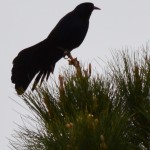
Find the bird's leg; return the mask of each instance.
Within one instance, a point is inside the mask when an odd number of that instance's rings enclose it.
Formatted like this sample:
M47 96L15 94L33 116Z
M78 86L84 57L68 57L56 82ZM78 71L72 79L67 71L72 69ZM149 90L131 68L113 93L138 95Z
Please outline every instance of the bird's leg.
M66 60L67 58L69 62L69 65L73 65L77 70L77 73L80 74L81 74L81 69L78 59L77 61L77 57L75 58L73 58L70 51L65 49L61 47L57 47L58 49L64 51L63 56ZM64 57L66 56L69 58Z
M77 62L77 58L73 58L70 52L71 51L66 51L65 50L64 55L68 57L69 61L68 59L70 65L73 64L71 65L75 64L76 60Z
M68 62L69 60L69 65L73 65L76 69L77 71L77 75L82 76L82 73L79 61L78 62L77 57L75 58L72 57L71 53L67 51L66 55L67 55L69 59Z
M64 59L68 59L69 58L71 54L70 55L70 51L66 50L64 52ZM66 56L67 56L67 57L66 58Z
M66 57L67 53L69 53L69 51L62 47L58 47L56 48L62 51L63 51L63 58L65 59L69 59L67 58Z
M73 58L69 50L66 49L62 47L56 47L60 50L63 51L63 55L64 59L67 59L70 58L68 59L72 60L77 58ZM67 55L68 57L66 57Z

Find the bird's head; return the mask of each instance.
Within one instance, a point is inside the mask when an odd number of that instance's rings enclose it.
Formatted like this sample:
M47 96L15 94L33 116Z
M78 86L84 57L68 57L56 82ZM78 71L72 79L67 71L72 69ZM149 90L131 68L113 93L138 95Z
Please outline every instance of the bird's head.
M77 6L74 10L74 12L75 10L77 14L86 19L89 19L90 16L94 9L95 10L101 10L101 9L93 5L95 4L88 2L84 3L82 3Z

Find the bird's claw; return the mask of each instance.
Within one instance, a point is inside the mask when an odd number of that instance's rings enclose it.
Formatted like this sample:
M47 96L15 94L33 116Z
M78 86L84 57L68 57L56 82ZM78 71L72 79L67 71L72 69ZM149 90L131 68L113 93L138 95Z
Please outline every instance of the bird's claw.
M77 63L76 62L78 61L77 58L78 57L67 60L69 61L69 65L75 65L75 67Z

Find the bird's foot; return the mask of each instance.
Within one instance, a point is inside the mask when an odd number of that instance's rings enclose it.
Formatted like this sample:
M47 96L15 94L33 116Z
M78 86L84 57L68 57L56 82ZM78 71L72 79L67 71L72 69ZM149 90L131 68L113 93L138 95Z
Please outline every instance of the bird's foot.
M69 65L74 65L74 67L77 61L77 58L73 58L70 52L71 51L65 51L64 54L66 56L68 56L64 58L68 59L69 63Z
M74 67L79 68L80 67L79 60L78 62L77 57L75 58L73 58L70 52L67 54L66 54L68 57L69 65L73 65Z
M71 51L64 51L64 55L67 56L68 62L69 60L69 65L72 65L76 68L78 76L79 75L81 75L81 69L79 61L78 62L77 57L75 58L73 58L70 52Z
M72 66L78 67L79 65L79 60L78 62L77 58L73 58L71 55L71 59L70 57L68 61L69 61L69 65L74 65Z

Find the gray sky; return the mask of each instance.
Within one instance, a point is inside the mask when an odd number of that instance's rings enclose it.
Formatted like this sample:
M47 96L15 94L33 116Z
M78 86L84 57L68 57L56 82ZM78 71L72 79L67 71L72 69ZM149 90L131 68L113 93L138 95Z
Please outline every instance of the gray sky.
M67 13L80 3L85 2L84 0L73 0L75 1L67 0L43 0L45 1L39 0L0 0L0 66L1 70L0 87L0 99L1 103L0 108L0 150L8 150L8 142L7 137L9 137L15 127L14 122L20 123L21 125L21 120L19 114L15 112L17 111L24 114L26 111L14 102L11 98L12 98L21 103L23 102L17 97L14 89L14 85L12 84L10 79L11 75L12 61L19 51L27 47L37 43L47 37L50 32L59 20ZM95 62L91 60L96 59L99 61L98 57L106 61L106 57L110 57L110 50L121 49L127 47L125 46L131 47L134 49L146 44L150 38L150 0L91 0L94 4L102 9L101 11L94 11L91 17L90 21L90 25L88 33L84 41L81 46L73 51L73 56L84 62L88 62L92 61L94 66ZM58 72L62 65L68 65L66 60L62 59L57 63L55 72L54 74L57 79Z

